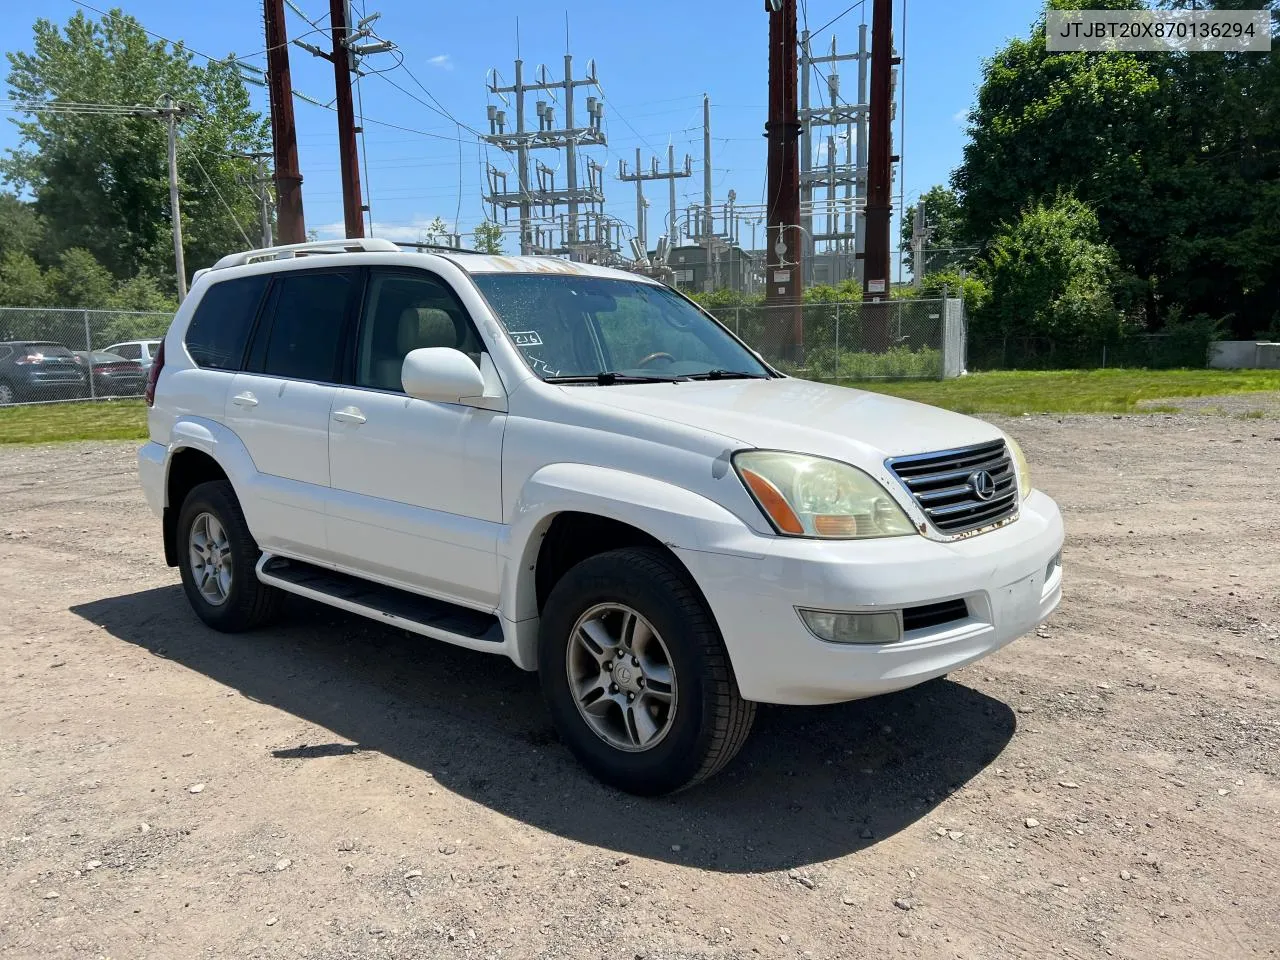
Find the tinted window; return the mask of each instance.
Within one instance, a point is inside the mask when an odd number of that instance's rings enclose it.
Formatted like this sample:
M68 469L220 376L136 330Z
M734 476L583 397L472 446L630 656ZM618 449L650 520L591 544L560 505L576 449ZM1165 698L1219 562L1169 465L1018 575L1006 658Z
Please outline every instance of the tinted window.
M45 342L34 342L26 345L25 353L29 356L41 356L47 358L74 358L72 351L64 345Z
M240 370L248 337L269 278L266 274L228 280L213 284L205 293L197 307L186 334L185 343L192 358L199 367L226 370ZM138 348L134 345L132 357L138 359Z
M274 315L263 362L263 372L271 375L326 382L337 380L346 309L353 280L353 275L314 271L277 276Z
M127 359L134 360L141 360L141 347L137 344L125 344L114 347L113 352Z
M411 274L374 271L371 278L363 312L356 369L356 385L389 390L402 390L401 371L404 357L410 350L427 347L449 347L461 350L478 363L483 347L463 307L444 282L426 273Z

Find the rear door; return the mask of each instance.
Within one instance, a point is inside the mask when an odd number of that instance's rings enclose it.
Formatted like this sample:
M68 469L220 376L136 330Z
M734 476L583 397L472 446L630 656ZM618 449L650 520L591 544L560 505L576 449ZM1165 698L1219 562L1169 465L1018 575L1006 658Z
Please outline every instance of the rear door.
M263 548L317 560L328 560L325 520L330 482L328 440L329 418L341 372L349 322L358 300L359 272L351 269L313 269L275 273L264 316L255 335L244 371L235 375L230 386L223 421L244 443L258 472L252 490L255 535Z

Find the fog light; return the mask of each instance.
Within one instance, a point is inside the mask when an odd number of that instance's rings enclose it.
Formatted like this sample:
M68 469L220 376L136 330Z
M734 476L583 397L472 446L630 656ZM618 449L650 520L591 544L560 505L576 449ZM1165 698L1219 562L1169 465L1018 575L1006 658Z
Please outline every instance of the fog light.
M813 634L823 640L835 643L864 644L882 644L895 642L901 639L901 628L899 616L896 612L866 613L846 613L798 609L799 614Z
M1061 551L1053 556L1047 565L1045 577L1046 581L1052 578L1053 574L1061 565Z

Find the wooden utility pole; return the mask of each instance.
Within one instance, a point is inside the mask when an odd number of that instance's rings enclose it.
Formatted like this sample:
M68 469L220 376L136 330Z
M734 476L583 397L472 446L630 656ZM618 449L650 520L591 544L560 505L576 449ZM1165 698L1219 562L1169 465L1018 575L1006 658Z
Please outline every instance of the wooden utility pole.
M185 299L187 291L181 221L178 172L176 158L177 134L177 117L185 111L174 103L172 97L166 96L164 108L160 112L167 120L167 158L172 235L175 257L176 284L178 303Z
M351 238L364 237L364 214L361 193L351 75L351 53L348 47L350 32L348 0L330 0L330 11L332 42L331 56L335 72L336 108L338 121L339 145L346 237Z
M796 362L803 362L803 252L805 244L800 225L799 141L801 129L798 110L797 0L765 0L765 8L769 15L769 109L766 131L768 147L767 169L766 280L766 301L769 305L792 307L790 311L778 310L782 314L790 314L791 324L786 353Z
M895 62L892 51L892 0L873 0L869 126L868 184L865 212L866 229L863 302L880 304L890 298L891 163L890 89L892 68ZM873 350L883 350L889 347L889 312L887 304L864 310L864 325L869 347Z
M279 242L283 244L301 243L306 240L301 187L303 179L299 171L297 142L293 106L288 44L283 0L264 0L264 12L268 65L267 77L270 102L276 193L276 217Z

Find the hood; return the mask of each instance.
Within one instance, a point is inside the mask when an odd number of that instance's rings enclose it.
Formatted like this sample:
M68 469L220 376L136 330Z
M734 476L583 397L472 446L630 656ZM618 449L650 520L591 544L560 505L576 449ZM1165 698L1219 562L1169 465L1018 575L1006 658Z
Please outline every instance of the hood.
M792 451L865 464L882 462L885 458L950 449L1000 438L1002 432L986 422L931 406L875 393L793 378L765 380L730 380L563 388L589 403L679 423L739 441L745 446Z

